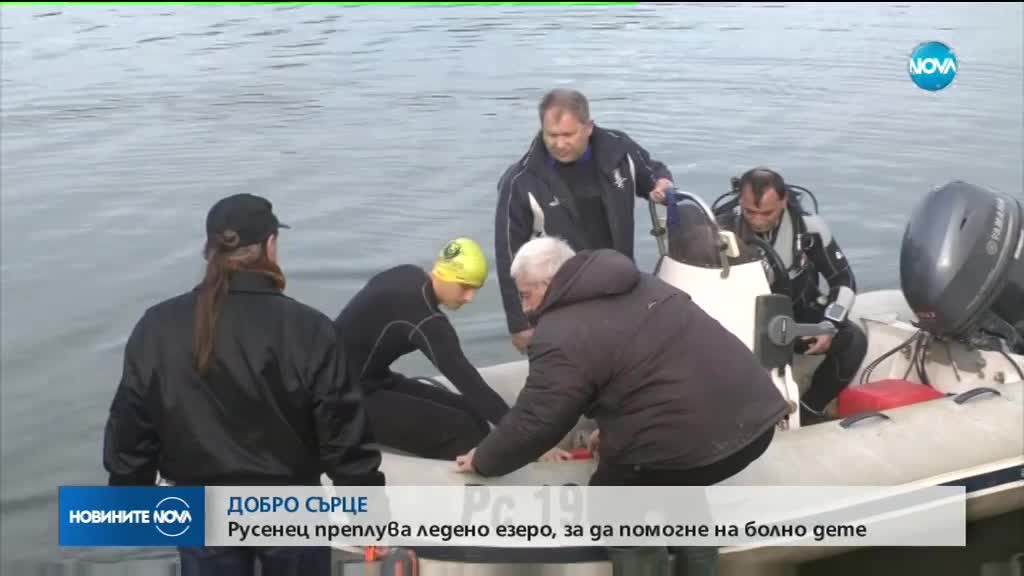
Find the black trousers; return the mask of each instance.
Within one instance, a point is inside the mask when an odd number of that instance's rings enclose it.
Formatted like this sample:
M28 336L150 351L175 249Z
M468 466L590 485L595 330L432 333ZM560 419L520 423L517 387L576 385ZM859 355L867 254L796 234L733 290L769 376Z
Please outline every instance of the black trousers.
M395 373L390 378L366 381L362 386L365 393L365 404L371 430L377 443L426 458L452 460L476 447L491 432L488 422L474 412L464 397L441 387Z
M732 455L707 465L688 469L669 469L641 466L598 466L590 481L590 485L633 486L709 486L720 482L740 472L765 452L773 439L774 426L747 446ZM607 551L612 562L614 576L652 576L656 574L664 574L668 551L672 551L676 559L673 576L716 576L718 565L718 549L714 547L701 547L692 546L664 549L620 548L615 546ZM692 517L699 522L709 523L711 519L708 503L704 500L702 509L692 511ZM638 514L644 511L634 510Z
M830 401L837 397L840 392L849 385L859 368L867 352L867 337L857 324L847 321L840 326L823 361L816 370L813 376L811 385L802 398L803 403L812 410L820 413Z
M716 462L704 466L687 469L663 469L644 466L623 466L613 467L600 464L590 479L590 485L619 486L709 486L720 482L740 472L765 452L773 439L775 429L773 427L745 447L733 454Z
M331 547L206 547L204 548L178 548L181 564L181 576L254 576L256 563L260 562L261 576L331 576Z

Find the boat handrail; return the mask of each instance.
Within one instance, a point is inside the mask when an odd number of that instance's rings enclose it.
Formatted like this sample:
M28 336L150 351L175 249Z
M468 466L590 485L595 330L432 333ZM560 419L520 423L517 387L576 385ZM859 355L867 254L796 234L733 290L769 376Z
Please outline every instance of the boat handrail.
M993 394L999 396L1003 395L996 389L988 387L977 387L964 392L958 395L954 398L954 402L958 404L962 404L977 396L984 394Z
M892 417L880 412L867 412L859 414L844 419L839 423L840 427L847 429L860 421L872 418L878 418L891 421Z

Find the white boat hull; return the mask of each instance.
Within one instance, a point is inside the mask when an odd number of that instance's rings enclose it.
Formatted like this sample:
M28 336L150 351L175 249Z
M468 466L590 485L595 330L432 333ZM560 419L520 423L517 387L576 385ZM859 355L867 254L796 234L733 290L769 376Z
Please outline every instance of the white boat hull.
M950 364L944 347L927 358L926 368L933 387L956 395L983 386L998 393L984 393L960 403L952 396L884 411L889 420L869 419L845 428L835 421L779 432L765 454L737 475L724 481L723 485L819 485L965 485L968 491L967 516L970 522L1024 508L1024 384L1008 360L997 353L970 351L958 344L950 347L957 369ZM596 465L592 460L557 463L534 463L503 477L489 478L455 473L452 462L423 459L384 450L383 468L391 485L444 485L474 483L505 485L586 484ZM579 574L589 576L611 574L610 563L582 561L588 554L569 551L536 551L538 557L528 565L501 563L502 555L475 548L462 558L451 548L449 560L420 559L421 575ZM870 342L865 365L909 338L916 330L907 320L911 314L900 292L891 290L860 294L852 317L862 324ZM722 548L722 574L771 573L774 567L840 553L846 549L831 547ZM529 370L525 360L480 368L481 375L510 403L514 403ZM873 369L872 380L904 377L910 360L899 352ZM565 448L580 447L595 423L583 418L561 444ZM466 562L477 557L490 560ZM435 380L450 386L442 377ZM852 385L859 385L860 373ZM549 563L543 557L559 559ZM1013 358L1024 365L1024 358Z

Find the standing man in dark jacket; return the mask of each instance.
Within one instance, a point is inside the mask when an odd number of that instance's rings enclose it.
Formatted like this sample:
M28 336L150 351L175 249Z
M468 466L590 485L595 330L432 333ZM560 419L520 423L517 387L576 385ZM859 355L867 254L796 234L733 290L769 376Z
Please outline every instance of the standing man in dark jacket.
M556 89L544 96L539 106L541 129L525 155L507 169L499 181L495 228L495 250L498 276L509 331L516 347L523 353L533 331L519 306L519 298L509 272L513 257L522 245L532 238L547 235L562 237L575 250L611 248L632 259L634 255L634 204L637 197L663 202L666 191L673 186L671 173L665 165L651 158L648 152L623 132L597 127L591 119L587 99L576 90Z
M149 308L131 333L125 351L123 375L111 405L105 432L103 460L111 485L155 485L157 474L176 485L320 485L320 475L325 472L336 485L384 485L380 453L365 447L367 427L359 390L348 376L331 321L321 313L282 294L286 280L277 263L278 222L270 202L257 196L240 194L218 201L207 214L206 275L197 288ZM266 575L302 574L329 575L331 548L210 548L180 548L182 576L251 574L258 557Z
M511 268L525 313L539 320L529 348L529 376L514 406L500 424L477 448L456 460L458 470L489 476L503 475L520 468L560 441L584 415L596 419L600 433L600 462L591 480L592 485L708 486L737 474L767 449L777 424L788 413L788 406L766 372L742 342L695 304L686 293L636 268L632 260L613 250L582 251L576 255L564 241L551 237L532 240L519 249ZM686 550L683 564L707 570L716 554Z
M756 235L772 245L786 269L788 280L772 282L774 292L785 292L793 301L795 321L805 323L816 323L827 320L836 325L838 331L835 336L825 335L809 338L796 346L796 352L808 355L824 354L825 358L815 370L810 387L801 399L801 422L812 423L825 417L825 408L848 385L857 372L867 352L867 337L856 323L848 320L847 315L854 305L857 289L854 273L838 242L823 219L816 214L806 214L788 189L781 175L767 168L754 168L743 174L738 183L738 203L734 209L717 216L723 228L734 231L741 240L747 240ZM819 288L820 277L830 286L827 294L822 294Z

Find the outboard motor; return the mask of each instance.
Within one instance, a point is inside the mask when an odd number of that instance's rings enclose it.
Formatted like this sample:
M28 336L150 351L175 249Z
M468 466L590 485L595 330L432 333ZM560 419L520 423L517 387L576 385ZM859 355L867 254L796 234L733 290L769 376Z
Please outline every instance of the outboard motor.
M900 258L901 287L906 300L918 318L920 328L938 337L965 341L980 348L1001 349L1000 340L1017 353L1024 351L1024 231L1022 224L1024 212L1020 202L1013 197L960 181L953 181L930 192L914 211L905 231Z

